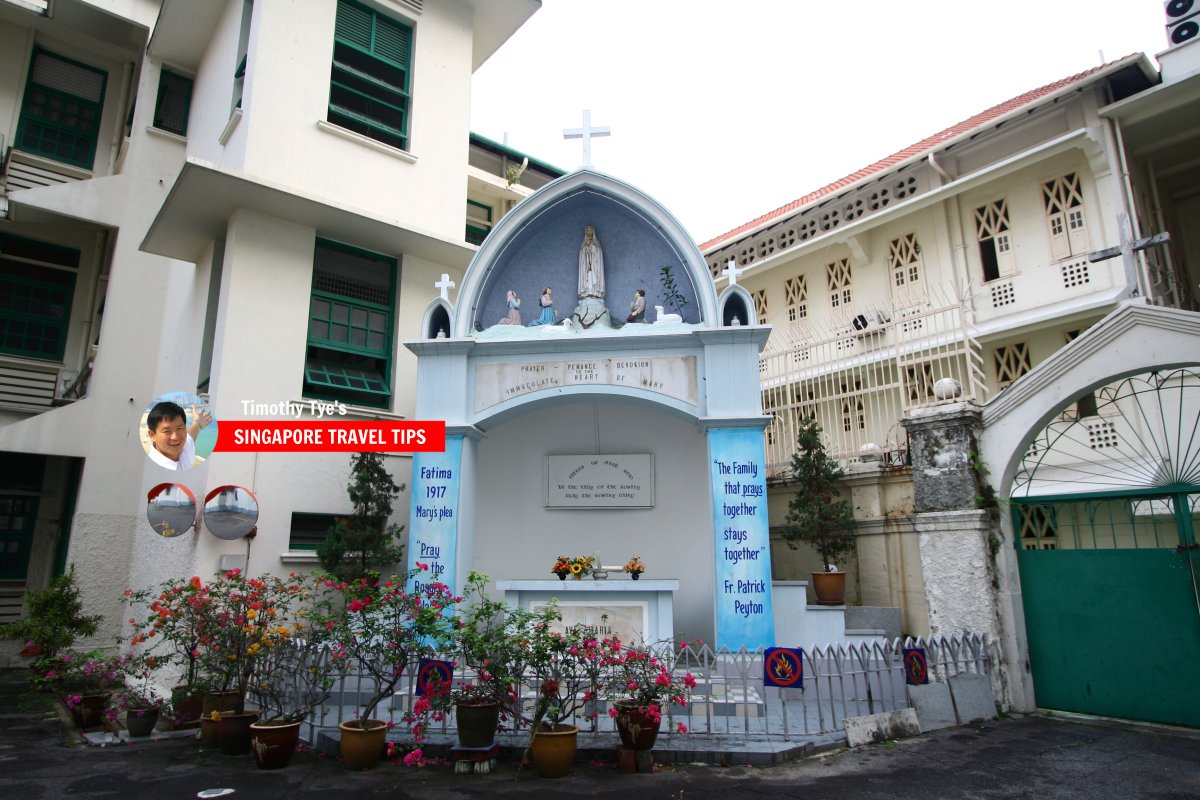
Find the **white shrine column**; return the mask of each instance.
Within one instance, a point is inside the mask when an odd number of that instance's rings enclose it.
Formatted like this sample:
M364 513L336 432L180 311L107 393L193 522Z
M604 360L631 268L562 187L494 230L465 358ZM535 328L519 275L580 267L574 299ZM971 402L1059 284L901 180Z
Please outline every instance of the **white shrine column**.
M715 559L714 616L717 647L756 649L775 645L771 582L771 559L767 502L764 430L771 418L762 415L758 362L758 355L770 330L763 328L728 328L697 333L704 346L704 417L700 422L707 434Z
M461 593L474 558L477 489L476 482L477 444L483 433L469 423L468 398L468 356L473 346L473 342L439 340L407 343L419 357L418 365L418 383L423 389L418 395L416 409L417 419L441 419L446 421L445 451L414 453L411 480L407 554L407 565L410 570L425 566L410 583L440 582L448 586L452 594Z

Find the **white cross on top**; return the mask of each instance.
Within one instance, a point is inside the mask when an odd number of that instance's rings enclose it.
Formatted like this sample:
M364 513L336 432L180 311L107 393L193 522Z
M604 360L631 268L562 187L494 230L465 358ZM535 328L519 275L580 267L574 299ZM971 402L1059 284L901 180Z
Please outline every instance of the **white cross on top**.
M592 127L590 120L590 110L583 110L583 124L581 128L564 129L563 133L564 139L572 139L581 138L583 142L583 160L582 167L592 167L590 153L591 137L598 137L611 136L611 131L608 126L598 127Z
M450 276L446 273L442 273L440 281L435 282L434 286L439 289L441 299L448 300L448 290L455 287L456 285L454 281L450 280Z
M737 284L737 277L746 270L737 268L736 259L731 257L727 263L726 269L722 273L728 280L730 286Z

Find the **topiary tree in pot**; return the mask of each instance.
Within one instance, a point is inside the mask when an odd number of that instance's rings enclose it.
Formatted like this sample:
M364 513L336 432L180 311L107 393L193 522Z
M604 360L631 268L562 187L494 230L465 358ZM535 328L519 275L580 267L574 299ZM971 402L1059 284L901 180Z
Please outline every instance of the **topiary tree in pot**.
M844 602L845 572L837 572L836 562L856 549L855 529L856 525L849 503L838 496L837 481L845 472L828 454L821 440L821 427L814 419L804 419L799 421L795 452L792 458L792 476L798 489L789 504L782 536L788 546L795 549L800 541L817 550L825 572L812 574L819 605L839 605ZM824 593L826 588L833 590L832 594Z
M394 500L406 487L402 484L396 484L386 467L381 453L355 453L351 460L351 474L347 491L355 512L349 517L338 518L316 551L323 569L338 580L350 582L366 577L377 577L382 571L390 570L403 559L403 548L396 542L403 526L388 523Z

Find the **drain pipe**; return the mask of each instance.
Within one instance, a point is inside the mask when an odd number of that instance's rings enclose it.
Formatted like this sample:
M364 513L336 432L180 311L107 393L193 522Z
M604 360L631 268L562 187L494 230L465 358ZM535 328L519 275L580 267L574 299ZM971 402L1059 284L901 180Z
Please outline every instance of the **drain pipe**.
M1119 189L1130 227L1130 240L1135 241L1142 237L1138 220L1123 139L1118 119L1109 117L1106 129L1109 146L1115 152L1119 174ZM1144 252L1137 252L1133 255L1137 262L1138 270L1134 277L1138 284L1127 288L1131 296L1138 294L1153 304L1151 293L1152 286L1146 263Z
M967 270L966 247L965 233L963 229L960 199L958 193L953 193L943 207L946 218L947 230L950 237L955 261L958 268L954 274L956 294L962 299L971 283ZM943 180L947 185L956 179L938 162L934 153L930 152L927 156L927 163Z

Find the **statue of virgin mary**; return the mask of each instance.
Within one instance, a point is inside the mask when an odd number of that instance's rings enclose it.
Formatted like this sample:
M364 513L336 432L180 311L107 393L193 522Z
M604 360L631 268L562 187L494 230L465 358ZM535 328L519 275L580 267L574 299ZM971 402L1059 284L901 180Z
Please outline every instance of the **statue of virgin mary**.
M589 225L585 228L583 240L580 247L578 273L578 293L580 298L603 298L605 293L603 253L593 227Z

